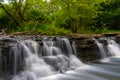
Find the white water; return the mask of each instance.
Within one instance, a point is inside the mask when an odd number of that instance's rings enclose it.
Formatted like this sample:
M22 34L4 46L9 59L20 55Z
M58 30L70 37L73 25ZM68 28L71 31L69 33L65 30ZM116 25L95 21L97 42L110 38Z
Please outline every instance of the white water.
M97 64L93 63L92 64L84 65L81 67L80 67L77 69L73 71L69 71L64 74L53 75L53 76L43 78L40 80L119 80L120 78L120 66L119 68L120 62L119 64L120 60L120 58L118 64L111 63L107 62L104 64L103 62L98 64L97 62ZM119 58L113 58L116 60ZM114 59L110 59L111 61Z
M14 61L13 69L13 73L16 74L17 72L17 57L18 59L17 52L17 47L12 47L14 48L10 48L15 52L13 52L14 54L14 58L13 56L14 60L13 63ZM11 54L10 53L10 55L11 55Z
M84 64L74 55L72 54L77 54L75 48L76 47L74 41L73 44L70 44L69 40L65 38L45 38L42 45L32 40L28 40L20 41L18 45L19 46L16 46L12 47L9 53L10 53L10 61L12 57L13 59L14 57L12 66L14 75L12 78L13 79L5 79L0 76L0 80L119 80L120 78L120 59L119 55L120 51L119 44L112 40L107 40L108 44L106 46L107 48L104 48L105 45L104 45L98 41L96 41L96 43L99 49L101 56L102 59L99 61L94 63L90 63ZM107 58L106 51L108 51L109 54L111 54L111 57ZM25 67L20 71L18 71L20 67L21 67L23 66ZM23 65L21 66L21 64L25 64ZM73 49L72 47L73 45ZM104 49L108 49L106 50ZM1 53L0 55L1 57Z
M109 53L113 56L120 56L120 46L113 40L108 40L108 46L107 46Z
M42 58L38 56L38 49L39 45L34 41L29 40L25 41L24 41L19 44L23 46L20 46L24 48L24 52L26 52L23 54L27 54L27 57L25 59L25 71L21 72L21 74L16 76L16 74L13 80L24 80L28 77L29 79L29 77L33 79L34 80L36 80L41 77L47 76L55 73L53 72L55 71L53 71L51 66L45 63L45 62Z
M73 41L72 45L73 51L75 56L77 56L77 49L76 51L77 47L74 41Z
M100 41L98 41L94 39L96 44L97 44L97 45L99 49L101 58L106 58L108 53L110 56L120 56L120 45L116 43L113 39L109 39L105 38L105 39L107 42L108 43L106 47L107 47L107 50L105 48L104 49L104 44L99 42ZM109 51L107 52L105 51Z
M105 53L104 45L98 41L94 39L92 39L96 41L95 42L97 45L99 49L100 53L100 57L102 58L106 58L107 56L106 51Z
M29 40L21 41L19 45L19 47L23 53L24 54L26 55L25 60L25 66L24 71L23 71L19 74L18 75L14 75L14 78L11 80L29 80L30 77L30 80L39 80L43 77L49 76L57 73L57 74L62 72L62 73L66 71L74 69L81 66L82 65L84 64L75 56L73 54L72 48L70 42L65 38L60 38L59 43L63 43L62 44L61 47L63 46L62 45L67 46L63 48L65 49L63 51L62 48L61 48L56 46L57 43L50 38L51 39L44 39L43 41L43 45L41 48L40 45L35 41ZM16 56L17 52L17 47L16 47L12 50L14 50L14 59L15 57L14 66L14 73L16 73L17 68L16 64L17 60L16 58L19 56ZM42 49L40 52L39 49ZM39 55L40 53L40 57Z

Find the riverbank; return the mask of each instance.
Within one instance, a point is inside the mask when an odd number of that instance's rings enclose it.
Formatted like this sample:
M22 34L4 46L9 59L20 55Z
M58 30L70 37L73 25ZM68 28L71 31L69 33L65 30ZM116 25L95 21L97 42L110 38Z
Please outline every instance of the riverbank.
M56 35L48 35L40 33L35 33L31 31L32 32L28 31L24 31L26 32L21 32L7 33L1 33L1 35L9 35L13 36L20 35L32 35L36 36L34 35L47 36L68 36L74 38L87 38L94 37L98 37L107 36L105 37L114 36L120 36L120 32L114 33L107 33L97 34L93 33L89 34L85 34L73 33L68 34Z

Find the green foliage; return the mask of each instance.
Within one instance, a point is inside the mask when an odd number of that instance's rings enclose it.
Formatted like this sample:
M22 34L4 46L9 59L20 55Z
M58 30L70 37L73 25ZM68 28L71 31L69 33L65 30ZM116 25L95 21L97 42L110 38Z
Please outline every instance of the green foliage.
M49 35L61 35L70 34L72 32L63 28L57 27L50 25L44 25L46 26L42 25L39 25L37 29L36 29L39 33Z
M98 12L98 16L95 20L96 22L96 26L100 28L98 29L102 29L103 27L107 27L109 29L114 29L115 30L120 29L120 22L119 24L120 20L120 0L113 0L109 1L105 1L100 4L101 9L100 7L98 10L99 14Z
M13 21L4 11L5 10L0 9L0 29L5 29L9 30L14 29L16 25L15 25ZM5 7L7 7L10 11L9 6L10 5L5 5Z
M63 28L59 27L55 27L54 25L46 24L47 25L43 24L38 24L34 31L34 32L31 33L35 33L38 34L39 33L43 35L62 35L71 34L71 31L69 30L67 30ZM33 30L33 27L35 23L31 22L27 23L29 24L25 24L21 25L25 27L20 28L18 27L17 31L21 32L25 32L26 31L31 32ZM14 30L13 32L15 32Z
M0 2L3 6L4 7L0 6L0 29L6 28L7 30L7 32L15 32L30 31L34 31L34 33L38 33L50 35L57 35L61 34L61 35L65 34L76 33L103 33L109 30L110 29L120 29L120 4L119 6L120 2L119 0L50 0L49 2L46 0L8 0L9 2L9 4L2 3Z

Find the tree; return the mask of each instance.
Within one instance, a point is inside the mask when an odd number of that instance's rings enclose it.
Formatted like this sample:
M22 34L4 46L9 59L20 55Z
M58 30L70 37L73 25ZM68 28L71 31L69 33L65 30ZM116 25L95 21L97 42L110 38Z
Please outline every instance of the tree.
M0 4L0 8L2 8L9 17L15 22L16 26L20 26L16 19L15 19L5 7L4 4L3 5L1 0Z
M75 33L80 31L85 30L89 28L90 30L91 26L91 25L94 21L94 19L97 15L97 10L96 12L98 6L94 6L102 0L99 0L65 0L32 0L8 0L9 3L6 5L10 6L8 7L5 6L6 4L1 4L5 7L3 9L5 12L5 14L9 15L9 16L11 19L7 19L10 20L9 22L11 22L11 20L18 24L21 26L19 27L15 26L22 31L25 30L30 30L32 29L33 31L38 29L42 29L44 25L44 29L49 26L56 28L66 29L70 30ZM6 23L8 24L10 23ZM1 14L2 16L2 13ZM14 30L14 27L13 28Z
M64 27L65 28L70 29L74 32L78 32L78 28L79 29L83 27L85 28L91 23L92 23L94 17L96 17L96 10L97 10L95 6L94 5L98 2L93 2L96 0L61 0L63 1L57 0L58 2L56 3L60 4L58 6L59 8L57 12L55 12L55 17L56 15L55 19L57 24ZM62 23L59 23L60 22Z
M119 24L120 20L120 0L111 0L109 1L107 0L105 1L101 3L100 2L100 7L102 7L98 9L98 13L99 11L98 16L96 19L96 26L102 29L102 28L107 27L109 29L113 29L117 30L120 29L120 22Z

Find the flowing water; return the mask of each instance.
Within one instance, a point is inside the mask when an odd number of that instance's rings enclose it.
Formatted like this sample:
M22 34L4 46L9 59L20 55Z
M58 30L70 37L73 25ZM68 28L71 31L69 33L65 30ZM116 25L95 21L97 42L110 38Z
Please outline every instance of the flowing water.
M67 38L51 37L45 37L42 41L41 43L37 42L34 40L26 39L28 40L21 40L23 39L17 40L17 45L12 46L9 51L9 55L8 57L4 57L0 48L0 52L0 76L0 80L119 80L120 78L120 56L119 58L120 53L120 49L119 44L114 41L116 40L109 39L105 40L107 41L107 45L105 45L97 40L93 39L95 40L95 44L97 44L98 48L100 53L101 59L96 61L87 63L85 64L80 61L80 59L78 59L76 55L77 55L76 45L75 42L70 43L70 42ZM108 53L111 56L109 57L108 58ZM5 68L3 66L7 66L9 67ZM2 70L3 68L4 70L4 72L2 72Z
M108 57L107 56L106 52L104 46L104 45L105 44L101 43L95 39L92 39L96 41L95 42L97 45L99 49L101 59L102 58Z

